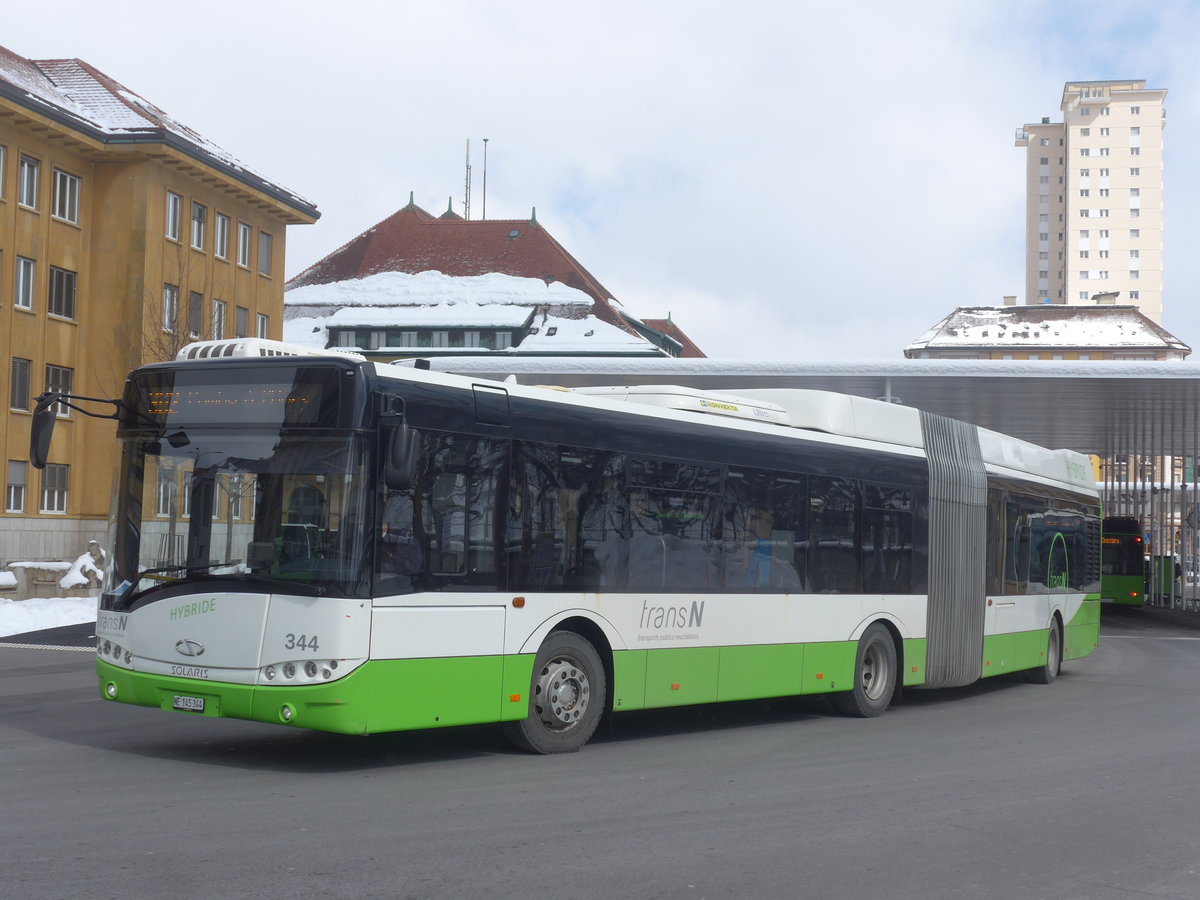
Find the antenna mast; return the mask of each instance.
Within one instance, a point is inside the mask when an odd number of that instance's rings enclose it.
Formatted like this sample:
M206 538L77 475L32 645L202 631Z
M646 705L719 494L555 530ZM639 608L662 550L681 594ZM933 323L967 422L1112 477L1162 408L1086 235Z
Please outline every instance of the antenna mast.
M464 219L470 220L471 184L470 144L470 139L466 139L465 185L464 210Z
M486 203L487 181L487 162L488 138L483 139L484 150L483 179L482 219L486 220Z

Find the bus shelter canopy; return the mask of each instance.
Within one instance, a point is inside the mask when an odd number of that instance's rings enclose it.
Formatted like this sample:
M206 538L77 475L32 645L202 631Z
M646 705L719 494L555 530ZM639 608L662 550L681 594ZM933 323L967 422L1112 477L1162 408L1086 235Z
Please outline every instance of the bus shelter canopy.
M1200 363L1176 362L913 360L894 362L807 362L700 359L651 359L493 356L446 358L431 361L434 369L501 380L514 376L521 384L544 384L568 387L604 385L673 384L736 395L738 388L789 388L833 391L895 402L959 419L1052 448L1067 448L1095 455L1195 456L1200 439Z

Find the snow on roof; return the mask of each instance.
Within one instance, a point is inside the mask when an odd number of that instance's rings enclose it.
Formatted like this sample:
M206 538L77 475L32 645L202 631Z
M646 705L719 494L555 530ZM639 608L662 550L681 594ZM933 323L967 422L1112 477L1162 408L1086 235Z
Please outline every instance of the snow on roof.
M1190 351L1188 346L1145 316L1134 306L1092 306L1038 305L1005 307L959 307L907 346L906 350L982 348L1165 348Z
M362 278L292 288L285 291L285 308L316 306L348 307L353 306L454 306L514 304L524 306L547 305L574 305L591 308L594 300L583 292L556 281L547 285L542 279L492 273L472 276L450 276L437 271L426 271L416 274L397 272L382 272Z
M219 147L142 97L84 61L77 59L34 60L25 58L0 46L0 83L7 82L30 107L59 115L83 129L98 132L100 137L130 137L161 138L166 134L179 138L192 146L201 158L208 157L214 162L239 174L256 187L265 187L286 196L291 201L315 212L315 205L294 192L268 180Z
M521 328L531 324L537 331L526 336L512 352L657 353L657 348L640 336L607 323L591 313L594 299L581 291L556 282L492 273L484 275L455 277L432 271L413 275L400 272L383 272L359 279L292 288L285 293L284 341L315 347L327 347L330 328L380 328L403 329L454 328ZM397 348L411 354L412 347ZM495 352L480 348L481 353Z

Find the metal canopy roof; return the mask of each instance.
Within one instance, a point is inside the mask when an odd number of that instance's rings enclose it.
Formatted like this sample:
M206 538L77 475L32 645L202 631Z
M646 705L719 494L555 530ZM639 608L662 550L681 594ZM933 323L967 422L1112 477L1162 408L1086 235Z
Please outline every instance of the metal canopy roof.
M835 391L895 402L974 423L1051 448L1070 448L1084 453L1195 456L1200 439L1200 363L1123 361L1062 361L912 360L893 362L810 362L699 359L535 358L487 356L435 359L430 364L439 370L502 380L512 375L522 384L586 385L673 384L736 394L738 388L797 388Z

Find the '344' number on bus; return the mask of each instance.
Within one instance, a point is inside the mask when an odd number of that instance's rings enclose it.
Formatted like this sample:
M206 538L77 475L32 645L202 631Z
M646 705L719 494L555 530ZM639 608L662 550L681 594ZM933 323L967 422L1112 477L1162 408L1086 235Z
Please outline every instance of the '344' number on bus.
M289 632L286 636L284 647L288 650L298 649L302 651L308 650L313 651L318 650L318 637L315 633L311 638L303 634L298 636Z

